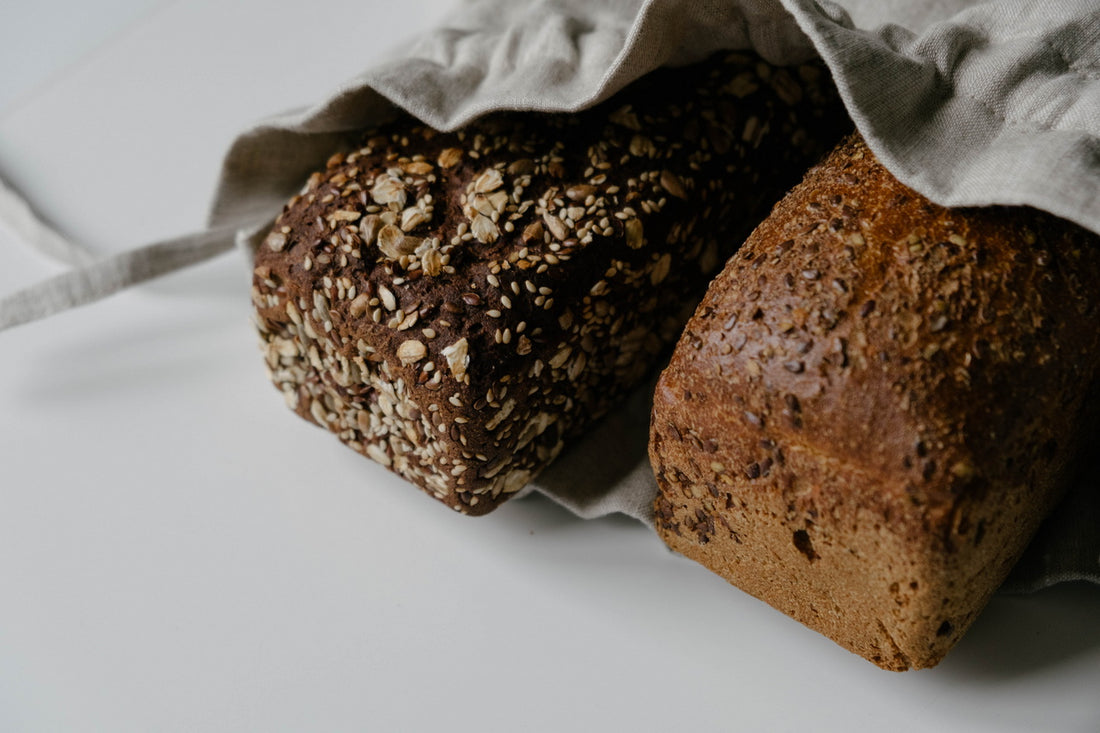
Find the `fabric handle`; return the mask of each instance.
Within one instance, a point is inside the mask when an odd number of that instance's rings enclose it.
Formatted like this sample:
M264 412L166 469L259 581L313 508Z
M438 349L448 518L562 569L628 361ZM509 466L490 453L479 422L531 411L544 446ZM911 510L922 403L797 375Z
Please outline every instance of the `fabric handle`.
M64 237L39 217L22 197L0 178L0 222L21 242L31 249L75 268L0 298L0 331L43 318L71 308L91 303L132 286L213 258L233 248L237 226L217 227L156 242L98 259L90 249Z

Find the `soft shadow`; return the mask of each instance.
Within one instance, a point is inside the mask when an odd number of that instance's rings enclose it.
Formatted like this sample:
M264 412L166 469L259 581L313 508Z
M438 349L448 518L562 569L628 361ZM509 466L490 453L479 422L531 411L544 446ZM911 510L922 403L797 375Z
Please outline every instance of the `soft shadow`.
M117 330L106 327L89 334L88 340L60 339L25 355L22 365L26 378L14 391L17 400L38 406L64 402L93 394L101 395L115 392L148 389L152 384L171 389L171 380L183 372L192 376L220 368L216 353L226 336L225 329L241 330L238 324L227 323L221 313L190 313L167 324L150 317L149 322Z
M1000 684L1010 680L1038 675L1053 667L1070 663L1082 656L1095 654L1100 647L1100 586L1084 582L1061 584L1027 596L997 595L956 647L938 667L936 677L953 682Z

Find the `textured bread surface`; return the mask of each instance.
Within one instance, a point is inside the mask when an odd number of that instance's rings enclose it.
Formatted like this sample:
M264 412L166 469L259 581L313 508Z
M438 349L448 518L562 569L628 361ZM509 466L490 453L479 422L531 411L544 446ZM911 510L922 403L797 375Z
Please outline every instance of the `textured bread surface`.
M568 440L630 393L674 341L709 279L775 201L843 134L848 123L822 65L777 69L750 55L729 53L692 67L656 71L599 106L578 114L495 113L451 134L434 131L406 117L365 135L359 148L334 157L287 206L256 256L253 299L271 378L298 415L334 432L350 447L388 467L458 511L482 515L521 488L560 452Z
M738 586L887 670L934 666L959 639L1009 571L1062 493L1080 435L1094 423L1090 399L1099 363L1100 237L1048 215L1024 208L947 209L934 205L893 178L857 137L845 141L776 207L717 277L687 326L658 384L652 416L650 454L661 492L655 506L659 532L668 545Z

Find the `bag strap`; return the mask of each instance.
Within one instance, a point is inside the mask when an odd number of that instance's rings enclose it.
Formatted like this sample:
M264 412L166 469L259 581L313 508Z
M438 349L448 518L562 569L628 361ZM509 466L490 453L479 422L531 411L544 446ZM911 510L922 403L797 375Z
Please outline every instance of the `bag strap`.
M0 331L43 318L65 310L94 302L132 286L213 258L233 248L238 226L221 226L151 243L131 250L99 258L94 252L82 244L71 241L47 224L13 188L0 179L0 224L9 230L17 241L72 268L68 271L0 298Z

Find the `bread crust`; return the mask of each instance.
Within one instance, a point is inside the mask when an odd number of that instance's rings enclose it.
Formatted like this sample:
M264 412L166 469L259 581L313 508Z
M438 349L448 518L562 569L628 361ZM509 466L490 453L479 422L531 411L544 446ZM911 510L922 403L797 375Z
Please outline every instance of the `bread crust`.
M440 133L405 117L365 136L357 150L334 156L286 208L256 258L253 299L271 377L297 414L336 433L346 444L391 469L458 511L482 515L523 487L577 435L637 386L677 336L709 278L785 189L845 131L846 117L821 64L779 70L748 54L725 54L692 68L659 70L593 109L577 114L498 113L451 133Z
M857 136L845 141L776 207L716 278L680 340L655 392L650 451L660 490L656 506L660 534L671 547L887 670L934 666L964 633L1060 497L1082 432L1095 422L1090 398L1100 362L1100 330L1097 325L1100 237L1051 216L1025 208L945 209L897 182Z

